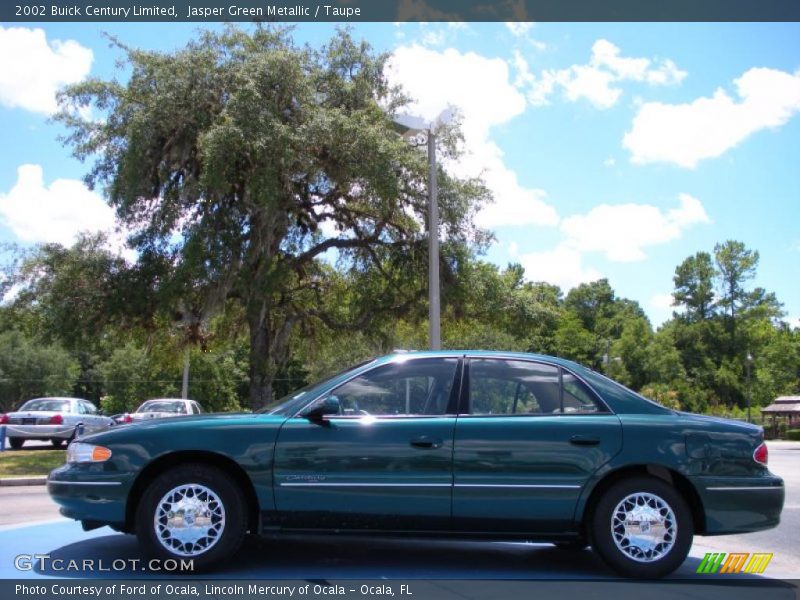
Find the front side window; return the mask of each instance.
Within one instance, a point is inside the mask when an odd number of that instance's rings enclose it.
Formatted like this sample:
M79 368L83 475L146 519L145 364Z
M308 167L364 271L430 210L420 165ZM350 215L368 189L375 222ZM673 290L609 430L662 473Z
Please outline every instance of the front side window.
M427 358L400 361L378 367L342 385L330 393L339 400L340 414L346 416L361 416L365 415L386 416L410 415L415 416L447 414L454 378L458 364L458 358Z

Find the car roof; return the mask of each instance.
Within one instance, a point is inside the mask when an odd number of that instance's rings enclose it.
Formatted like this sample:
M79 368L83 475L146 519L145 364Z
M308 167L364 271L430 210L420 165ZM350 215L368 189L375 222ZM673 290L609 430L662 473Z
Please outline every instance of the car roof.
M392 353L375 359L379 363L390 362L407 358L461 357L463 356L493 358L504 358L534 360L555 364L569 368L588 369L587 367L573 361L562 358L541 354L512 351L488 350L474 350L464 349L462 350L412 350L408 351L402 350L396 350Z

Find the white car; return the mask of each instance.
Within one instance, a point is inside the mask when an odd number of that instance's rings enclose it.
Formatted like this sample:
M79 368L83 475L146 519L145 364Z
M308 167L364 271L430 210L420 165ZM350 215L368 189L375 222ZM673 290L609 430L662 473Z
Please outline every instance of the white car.
M85 399L62 397L46 397L28 400L16 411L0 415L0 424L5 425L10 446L14 449L20 449L26 440L50 440L53 446L58 447L74 438L81 427L86 434L102 430L114 425L113 419L100 414L94 404Z
M126 413L117 418L117 422L122 423L128 423L141 421L151 419L198 414L204 412L196 401L188 399L182 399L162 398L148 400L141 404L137 410L133 413Z

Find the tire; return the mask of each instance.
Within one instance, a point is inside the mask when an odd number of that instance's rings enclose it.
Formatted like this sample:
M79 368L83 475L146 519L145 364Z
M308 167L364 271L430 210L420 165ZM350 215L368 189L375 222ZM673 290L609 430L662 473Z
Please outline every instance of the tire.
M193 559L195 571L203 570L234 555L241 545L247 529L247 509L243 494L233 479L217 467L201 464L186 464L169 469L152 481L146 489L137 508L135 520L135 531L140 544L148 555L163 559ZM185 502L195 511L201 511L201 518L206 521L198 526L186 526L186 520L175 519L170 528L169 502ZM197 515L190 512L183 516L194 521Z
M9 445L11 448L16 450L22 448L23 444L24 444L25 440L24 438L10 437L8 439Z
M677 490L663 480L643 476L623 480L613 485L603 495L594 508L590 524L593 547L605 563L620 574L636 578L659 578L673 572L684 562L691 546L693 535L693 523L691 513L685 500ZM625 516L630 514L637 523L626 525ZM637 522L646 519L643 524L645 531Z
M51 445L55 448L61 448L65 442L66 441L60 438L52 438L50 439Z

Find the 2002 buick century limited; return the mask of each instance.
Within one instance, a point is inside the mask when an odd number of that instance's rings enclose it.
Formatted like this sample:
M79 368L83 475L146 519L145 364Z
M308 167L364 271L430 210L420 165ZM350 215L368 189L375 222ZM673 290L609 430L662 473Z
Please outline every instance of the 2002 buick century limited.
M365 363L295 393L261 413L201 415L127 425L85 437L69 446L66 464L50 473L47 488L65 516L80 520L87 529L103 525L136 534L146 552L164 558L193 558L198 569L233 555L248 532L314 531L540 541L578 547L589 545L612 569L632 577L659 577L674 571L685 560L694 534L714 535L757 531L777 526L784 501L783 480L769 472L762 430L752 425L678 412L659 405L576 363L541 355L462 351L394 354Z

